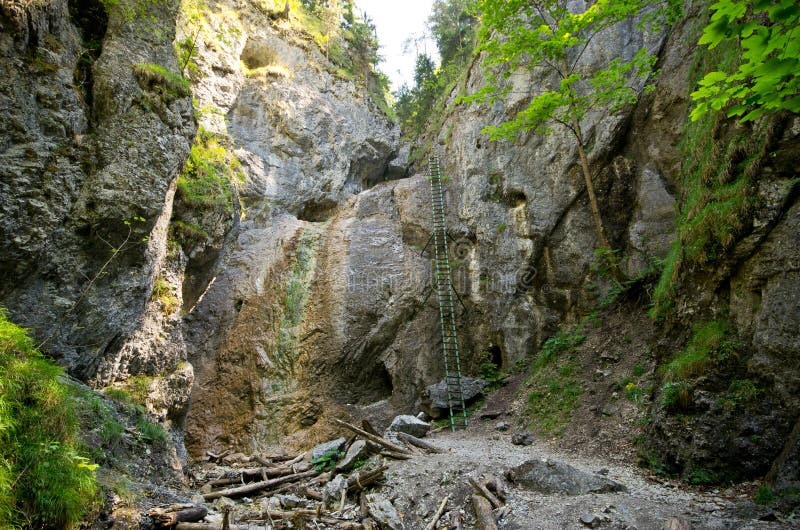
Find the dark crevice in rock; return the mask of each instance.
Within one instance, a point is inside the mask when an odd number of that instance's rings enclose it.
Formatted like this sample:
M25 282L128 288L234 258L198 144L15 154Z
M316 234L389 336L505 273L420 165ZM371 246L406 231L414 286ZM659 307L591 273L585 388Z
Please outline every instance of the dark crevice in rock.
M92 122L93 94L93 75L92 71L93 65L102 52L102 42L106 34L108 23L108 16L102 3L98 0L69 0L68 5L71 20L78 30L81 37L81 43L84 48L83 52L78 56L73 73L73 82L77 91L81 96L86 109L89 109L89 121Z
M318 200L312 200L304 203L296 216L298 220L310 222L324 222L331 218L335 212L337 207L337 203L330 199L325 198Z

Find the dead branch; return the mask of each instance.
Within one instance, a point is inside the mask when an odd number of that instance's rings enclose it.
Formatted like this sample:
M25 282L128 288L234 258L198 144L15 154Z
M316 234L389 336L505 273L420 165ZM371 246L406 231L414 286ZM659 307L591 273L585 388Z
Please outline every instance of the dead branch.
M176 504L168 506L155 507L148 510L147 515L154 519L155 523L159 526L173 526L180 522L194 522L199 521L207 515L208 511L206 507L202 505L186 504Z
M255 482L234 488L225 489L214 492L203 494L203 498L207 501L222 497L236 497L270 488L288 483L297 481L301 479L318 475L318 471L312 469L305 472L276 478L264 481Z
M490 502L485 497L478 495L472 495L472 503L475 510L477 521L477 526L479 530L498 530Z
M384 473L388 468L388 466L382 465L375 469L367 471L359 471L347 478L348 488L348 492L352 493L360 491L373 484L383 479Z
M400 453L389 451L381 451L379 454L386 457L398 460L408 460L412 458L412 455L409 453Z
M378 444L393 452L404 454L410 454L408 450L381 437L370 433L361 429L341 420L333 418L333 421L338 424L360 435L366 439Z
M493 494L482 484L477 481L472 477L468 477L469 482L479 495L483 496L487 501L489 501L493 509L498 508L502 506L502 504L497 497Z
M429 452L434 453L441 454L446 452L416 437L406 433L399 432L397 435L398 439L409 444L417 447Z
M436 524L441 517L445 510L448 501L450 497L449 493L443 500L440 505L430 522L426 527L426 530L434 530Z

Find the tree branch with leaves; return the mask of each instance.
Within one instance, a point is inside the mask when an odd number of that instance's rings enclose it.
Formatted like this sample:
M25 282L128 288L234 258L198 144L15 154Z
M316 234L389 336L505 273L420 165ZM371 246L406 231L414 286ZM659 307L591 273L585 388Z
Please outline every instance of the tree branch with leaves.
M506 80L519 70L545 69L549 73L528 104L511 119L501 124L487 126L482 130L494 140L510 140L529 130L537 134L550 134L553 125L564 127L575 140L596 232L601 247L611 249L603 225L593 183L587 150L584 122L589 112L595 111L613 115L637 101L641 92L653 89L642 81L653 75L656 58L645 46L629 58L616 58L599 65L584 60L585 52L596 37L621 23L636 21L641 29L657 30L663 24L672 20L677 13L677 1L655 2L644 0L598 0L581 12L572 12L566 0L480 0L479 7L481 15L478 52L483 53L483 65L488 71L487 84L474 94L461 99L471 103L497 102L508 95L512 87Z

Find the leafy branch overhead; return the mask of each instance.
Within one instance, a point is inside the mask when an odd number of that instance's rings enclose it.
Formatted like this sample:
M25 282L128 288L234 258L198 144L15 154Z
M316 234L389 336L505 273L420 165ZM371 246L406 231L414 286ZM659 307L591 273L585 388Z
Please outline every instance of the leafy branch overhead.
M677 12L673 1L662 10L662 3L643 0L618 1L600 0L580 14L571 12L565 0L522 1L483 0L481 4L482 24L479 33L480 45L477 51L485 53L483 63L489 69L486 85L476 93L461 99L470 103L495 102L507 96L515 88L508 81L518 69L545 69L552 75L537 95L534 90L529 105L510 120L498 126L489 126L484 130L494 139L513 139L519 133L530 130L545 134L553 123L561 124L576 133L573 121L580 121L593 109L612 113L637 100L639 95L635 81L651 76L656 58L647 48L642 48L629 59L616 58L603 64L592 65L584 59L588 48L597 35L624 21L637 20L641 26L656 30L655 25L670 21ZM655 12L665 13L656 17Z
M738 39L742 51L740 64L733 72L711 71L700 81L698 89L691 94L697 105L691 113L692 121L709 112L715 112L727 107L727 117L739 117L743 122L753 120L769 112L788 110L795 113L800 112L800 4L795 0L719 0L711 6L712 14L710 22L705 28L699 43L707 45L711 49Z
M604 232L586 153L588 141L584 135L583 122L590 111L613 114L636 102L642 90L649 90L645 82L654 72L655 56L646 46L627 57L605 58L599 53L586 53L596 37L622 23L635 23L642 31L657 31L662 25L673 22L679 10L677 1L654 2L646 0L599 0L581 12L573 12L567 0L482 0L478 6L482 16L478 51L484 53L483 64L487 69L487 84L477 92L460 100L472 103L498 102L508 96L515 87L511 77L520 70L542 71L542 86L525 88L531 93L528 105L503 124L486 126L482 131L495 140L504 139L510 140L527 131L543 134L549 133L553 124L565 127L575 139L600 247L611 248ZM619 50L618 55L626 55L627 50Z

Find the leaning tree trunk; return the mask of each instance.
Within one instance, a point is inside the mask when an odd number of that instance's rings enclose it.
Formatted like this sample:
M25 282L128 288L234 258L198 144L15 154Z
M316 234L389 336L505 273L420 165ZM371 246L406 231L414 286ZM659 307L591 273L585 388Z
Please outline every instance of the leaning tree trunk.
M572 124L574 133L576 137L581 165L588 196L593 219L596 231L602 247L607 250L611 250L611 247L606 237L602 222L589 167L588 160L584 146L581 127L577 119L573 118Z

